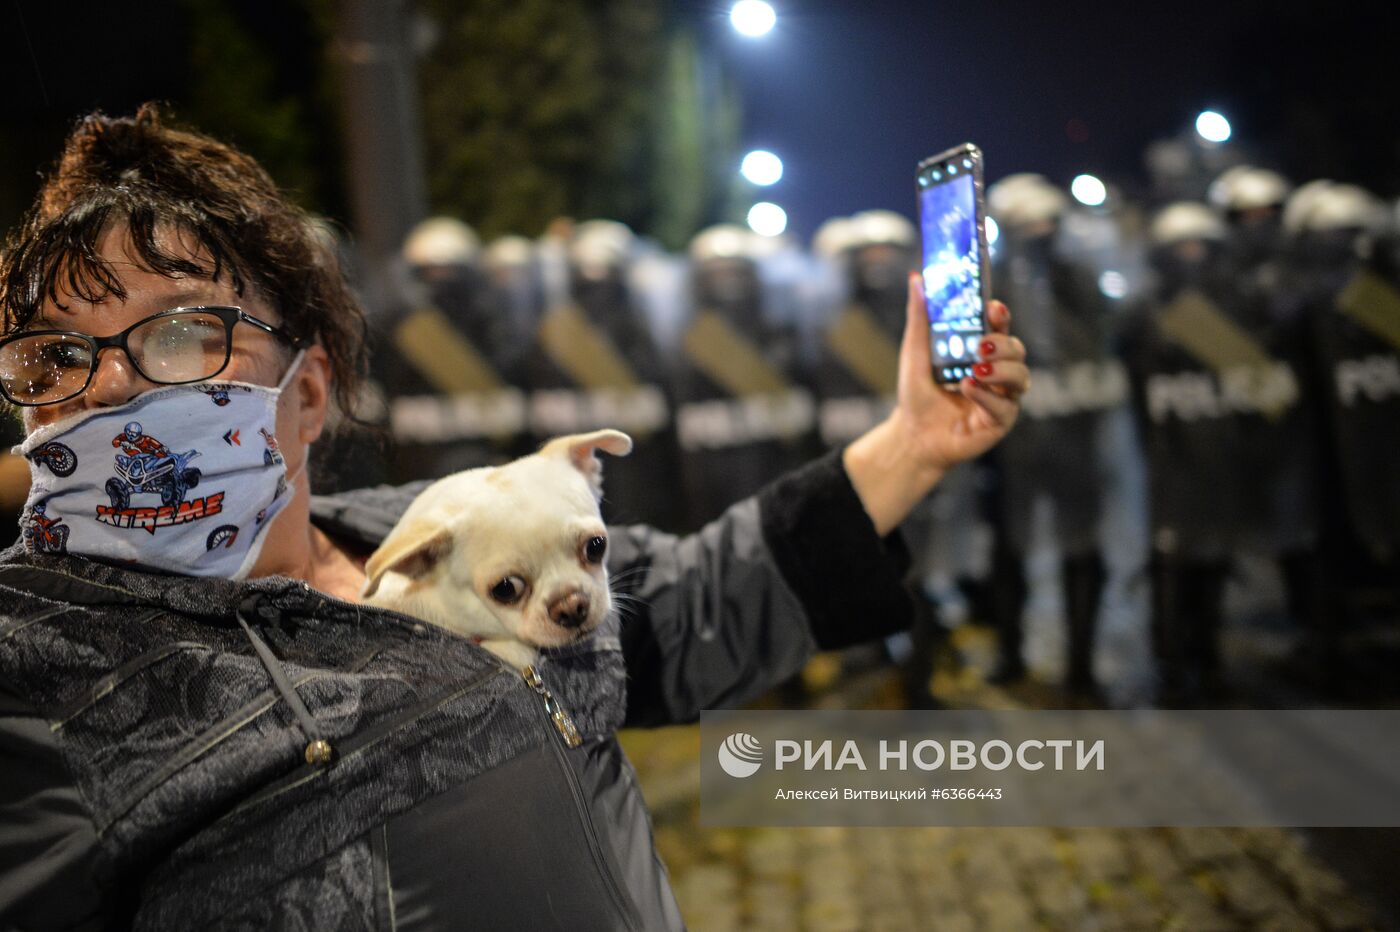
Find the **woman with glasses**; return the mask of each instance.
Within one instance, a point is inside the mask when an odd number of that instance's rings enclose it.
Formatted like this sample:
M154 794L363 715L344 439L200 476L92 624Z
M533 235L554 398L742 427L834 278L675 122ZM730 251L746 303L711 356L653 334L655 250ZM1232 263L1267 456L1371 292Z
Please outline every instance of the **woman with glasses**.
M549 651L523 678L466 639L358 601L366 559L418 490L379 488L325 499L313 495L304 465L334 403L350 410L365 362L364 318L333 261L321 252L306 220L250 158L212 139L166 126L149 106L132 118L88 117L77 126L24 224L10 236L0 263L0 391L22 411L33 484L23 521L34 532L0 557L0 927L272 928L678 928L682 926L617 727L694 721L701 709L738 706L794 673L811 653L875 638L907 625L911 611L900 584L905 551L892 530L953 464L984 452L1010 428L1028 377L1004 307L993 306L991 374L948 393L932 384L919 288L912 286L897 411L869 434L732 507L697 535L678 539L644 527L610 528L610 571L637 608L570 647Z

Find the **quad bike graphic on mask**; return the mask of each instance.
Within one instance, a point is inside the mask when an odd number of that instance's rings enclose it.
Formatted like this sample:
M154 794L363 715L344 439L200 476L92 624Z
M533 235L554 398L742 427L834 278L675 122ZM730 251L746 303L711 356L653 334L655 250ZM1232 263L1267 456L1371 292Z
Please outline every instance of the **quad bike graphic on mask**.
M231 393L236 392L247 393L251 390L247 386L217 383L197 386L197 390L208 396L214 404L220 407L225 407L231 403Z
M56 442L50 442L39 447L29 454L31 461L45 465L58 477L67 477L73 474L77 465L77 458L75 453L66 445Z
M107 480L105 488L114 510L123 511L130 507L131 496L135 494L159 494L163 506L178 506L183 502L188 491L198 485L201 475L200 469L187 466L192 459L200 455L196 449L176 454L153 437L144 434L141 423L133 421L112 441L112 445L123 450L115 458L116 476Z
M70 531L69 527L61 523L61 518L50 518L46 516L46 505L41 502L34 505L28 522L24 528L23 535L26 548L32 553L65 553Z

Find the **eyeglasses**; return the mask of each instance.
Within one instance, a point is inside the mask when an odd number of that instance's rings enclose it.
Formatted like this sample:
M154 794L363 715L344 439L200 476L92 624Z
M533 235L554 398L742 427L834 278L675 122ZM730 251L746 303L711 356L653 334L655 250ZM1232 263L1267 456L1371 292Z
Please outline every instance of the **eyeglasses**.
M69 400L87 389L97 368L101 349L119 346L143 378L159 384L184 384L212 378L222 372L230 360L233 328L239 322L247 322L297 349L305 344L282 328L267 323L234 306L202 306L167 310L137 322L116 336L96 337L77 332L54 330L21 332L0 341L0 392L12 403L23 406L42 406Z

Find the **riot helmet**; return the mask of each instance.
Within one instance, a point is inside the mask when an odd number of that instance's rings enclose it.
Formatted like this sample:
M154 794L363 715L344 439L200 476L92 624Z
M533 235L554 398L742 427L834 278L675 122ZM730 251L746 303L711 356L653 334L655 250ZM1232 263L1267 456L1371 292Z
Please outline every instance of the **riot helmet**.
M908 273L915 267L916 232L912 223L902 215L888 210L869 210L853 215L847 232L855 286L858 292L878 294L892 291L903 294Z
M1286 232L1292 237L1300 259L1311 266L1329 266L1343 264L1355 257L1368 255L1374 240L1386 231L1389 220L1384 202L1359 186L1318 179L1300 187L1285 205L1283 221Z
M421 279L428 282L459 276L463 270L474 268L480 254L480 240L474 230L466 224L454 218L440 216L427 219L416 225L409 234L402 247L402 257Z
M1232 241L1239 259L1247 265L1255 265L1271 257L1279 247L1283 207L1292 189L1291 184L1282 176L1270 170L1249 165L1238 165L1224 172L1210 185L1207 199L1225 218L1230 228Z
M700 305L756 314L760 311L762 290L757 261L755 234L745 228L732 224L721 224L707 228L695 236L689 248L695 286L695 296Z
M837 265L845 260L854 240L852 218L843 216L837 216L824 221L818 228L811 242L811 251L815 256Z
M1200 284L1214 275L1227 238L1227 229L1218 214L1201 202L1179 201L1167 205L1152 219L1149 229L1150 259L1163 284L1169 288Z
M1018 173L1007 176L989 187L987 195L987 211L996 221L1001 232L1014 240L1050 239L1058 229L1061 219L1069 207L1069 200L1062 191L1042 175L1031 173Z
M490 243L483 252L483 265L494 274L499 272L507 274L529 269L534 261L534 246L528 238L517 235L508 235L499 238Z
M573 298L589 317L601 323L620 340L622 333L629 333L636 324L627 277L635 249L636 237L629 227L617 221L603 220L590 220L577 225L567 248Z
M634 253L636 236L631 229L621 222L608 220L590 220L577 225L568 246L568 257L575 276L586 281L599 281L622 278Z

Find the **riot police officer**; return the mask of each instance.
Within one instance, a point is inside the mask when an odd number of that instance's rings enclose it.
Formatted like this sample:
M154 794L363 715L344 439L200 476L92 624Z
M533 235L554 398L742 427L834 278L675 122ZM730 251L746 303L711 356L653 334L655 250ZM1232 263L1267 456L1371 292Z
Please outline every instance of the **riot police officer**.
M1292 190L1291 184L1282 176L1270 170L1250 165L1238 165L1226 171L1213 181L1208 191L1208 201L1224 216L1229 232L1229 256L1242 286L1268 291L1277 288L1283 241L1282 217L1284 204Z
M821 227L813 241L813 252L832 265L848 280L840 291L846 298L822 330L812 386L818 398L818 422L822 443L830 448L844 445L882 420L893 405L896 388L897 357L904 324L909 274L916 266L917 235L913 225L901 215L887 210L868 210L847 218L836 218ZM909 636L883 646L899 662L909 704L922 707L933 705L929 684L936 652L946 636L925 585L934 570L934 503L931 498L915 510L900 527L913 557L907 584L918 612ZM842 665L849 669L887 660L881 644L846 651Z
M1228 257L1227 229L1217 214L1203 204L1178 201L1154 217L1149 235L1156 286L1132 317L1123 339L1149 476L1153 642L1161 681L1160 702L1170 705L1200 701L1222 687L1219 645L1225 585L1232 558L1242 549L1266 546L1272 531L1269 473L1273 435L1299 397L1298 377L1287 361L1274 356L1262 336L1268 329L1267 310L1238 285Z
M767 313L754 233L734 225L719 225L700 232L690 244L693 311L683 330L674 371L678 402L677 431L682 457L682 474L690 526L694 528L726 506L754 492L783 471L809 459L817 450L814 401L801 372L796 331L773 320Z
M517 235L507 235L494 240L483 250L482 263L492 314L504 315L516 340L532 333L543 310L544 300L543 279L536 259L534 245L528 238Z
M1054 537L1061 559L1067 642L1065 685L1073 697L1098 699L1093 663L1095 632L1106 572L1099 541L1102 485L1097 476L1098 439L1103 413L1124 399L1127 385L1120 365L1109 356L1104 303L1091 273L1074 266L1057 249L1057 235L1069 205L1065 195L1041 175L1017 174L998 182L989 189L988 206L1001 231L992 280L997 297L1022 310L1018 334L1025 343L1033 375L1023 409L1026 415L1015 436L997 452L992 490L994 529L991 606L998 631L1000 659L993 680L1010 683L1026 672L1022 651L1023 618L1027 594L1026 559L1037 502L1048 501L1053 509Z
M1257 308L1256 317L1250 321L1253 337L1272 358L1290 367L1299 387L1296 402L1259 425L1260 472L1256 480L1268 495L1269 520L1263 543L1278 561L1285 586L1289 613L1308 635L1308 644L1317 644L1317 635L1328 630L1322 564L1318 552L1318 429L1320 388L1311 376L1311 339L1300 296L1308 289L1296 287L1300 280L1286 248L1283 215L1292 185L1274 171L1242 164L1228 170L1212 183L1208 197L1227 223L1228 256L1234 284L1243 306Z
M437 217L423 221L411 231L403 246L398 306L376 328L375 374L388 395L389 425L395 448L392 472L394 481L438 477L454 471L502 462L522 452L525 422L525 398L518 388L521 373L519 341L509 318L493 311L479 264L481 243L472 229L455 218Z
M1400 486L1394 480L1400 468L1400 289L1400 257L1396 232L1381 201L1357 186L1321 181L1302 186L1285 207L1285 227L1292 244L1288 292L1298 303L1306 323L1322 427L1319 490L1323 562L1328 577L1323 601L1332 617L1319 635L1322 659L1336 663L1337 637L1349 611L1346 593L1358 585L1386 592L1394 603L1400 566Z
M567 290L545 289L550 304L536 326L528 360L531 430L537 444L553 436L610 427L625 431L635 440L632 455L609 462L603 511L608 521L646 521L667 529L676 528L679 505L674 487L675 444L665 368L645 314L639 308L627 278L637 241L631 229L616 221L592 220L574 226L562 249L567 262Z
M881 420L891 407L894 395L898 347L902 332L909 273L915 268L915 231L908 219L889 211L868 211L843 221L840 241L833 240L834 227L828 227L824 239L814 242L814 248L838 251L832 258L849 278L849 286L842 290L850 295L822 333L815 387L820 400L818 421L822 442L829 447L847 443Z

